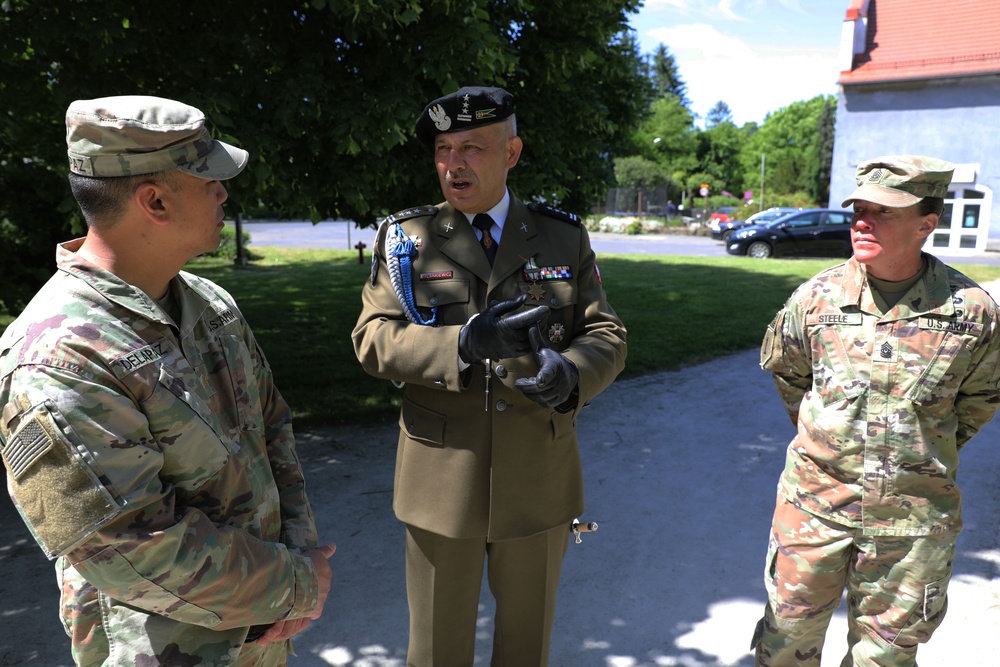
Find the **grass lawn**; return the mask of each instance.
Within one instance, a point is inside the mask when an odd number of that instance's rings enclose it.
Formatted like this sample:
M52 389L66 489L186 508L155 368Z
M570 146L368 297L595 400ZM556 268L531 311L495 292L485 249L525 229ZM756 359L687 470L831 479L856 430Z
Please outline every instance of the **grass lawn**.
M244 269L224 260L195 259L186 269L217 282L234 295L273 367L279 389L294 409L298 427L396 420L401 392L387 382L365 375L354 355L350 335L360 310L360 289L370 274L370 263L359 264L355 251L299 250L255 246L254 253L262 257ZM758 347L767 324L794 288L809 277L839 260L756 260L748 258L629 255L602 255L598 260L608 298L628 329L628 356L623 377L675 369L729 353ZM963 272L982 282L1000 278L1000 266L962 265ZM0 315L0 329L11 320Z

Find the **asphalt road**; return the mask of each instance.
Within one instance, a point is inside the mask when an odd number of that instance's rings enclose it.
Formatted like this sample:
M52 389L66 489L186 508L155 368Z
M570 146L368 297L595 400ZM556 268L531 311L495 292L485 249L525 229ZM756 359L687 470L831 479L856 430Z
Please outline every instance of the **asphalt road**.
M367 258L374 242L375 228L358 228L350 221L323 221L315 225L307 221L284 221L278 222L255 221L242 223L251 236L250 248L268 246L303 248L354 249L359 242L364 243ZM632 235L605 233L591 233L592 245L597 253L608 254L642 254L708 256L722 257L727 255L722 242L705 236L667 235L652 234ZM1000 253L990 252L973 255L963 256L939 256L946 262L953 265L969 263L1000 265Z
M275 246L280 247L306 248L354 249L360 241L369 253L374 242L375 228L358 228L350 221L324 221L314 225L310 222L289 221L285 222L254 222L243 222L244 229L251 234L251 247ZM604 233L591 233L591 239L596 252L611 254L663 254L721 256L726 254L721 242L705 237L677 235L631 235Z

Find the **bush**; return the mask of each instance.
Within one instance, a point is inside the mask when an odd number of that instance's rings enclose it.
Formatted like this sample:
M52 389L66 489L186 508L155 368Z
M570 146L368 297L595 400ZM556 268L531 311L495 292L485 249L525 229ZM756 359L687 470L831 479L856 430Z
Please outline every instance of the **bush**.
M235 262L237 256L236 229L227 225L221 230L220 235L221 241L219 247L214 251L204 254L208 257L228 259ZM242 242L245 254L248 254L246 249L250 241L250 234L247 230L242 230Z

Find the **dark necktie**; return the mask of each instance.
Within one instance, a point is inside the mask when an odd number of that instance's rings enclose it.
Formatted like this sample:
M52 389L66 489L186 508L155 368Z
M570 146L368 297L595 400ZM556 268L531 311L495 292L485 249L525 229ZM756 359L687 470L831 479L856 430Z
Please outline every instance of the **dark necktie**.
M492 267L497 251L497 244L493 239L491 235L490 230L494 222L488 214L476 214L472 222L473 225L482 231L482 235L481 244Z

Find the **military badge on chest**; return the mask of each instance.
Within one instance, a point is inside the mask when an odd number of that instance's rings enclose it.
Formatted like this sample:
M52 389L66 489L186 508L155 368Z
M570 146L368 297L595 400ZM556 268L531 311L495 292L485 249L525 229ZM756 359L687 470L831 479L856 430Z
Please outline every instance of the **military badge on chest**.
M529 299L540 304L546 297L545 281L560 280L570 280L573 276L570 265L546 266L539 266L534 258L527 260L523 268L523 276L525 281L521 288L523 292L528 293ZM561 322L556 322L547 327L547 338L550 343L557 344L565 340L567 336L566 326ZM557 299L552 299L554 304Z
M545 296L545 292L541 285L536 282L532 282L530 286L527 287L527 293L530 298L539 303Z
M541 302L545 297L546 293L540 281L566 279L573 278L570 265L548 266L539 266L534 258L527 260L523 268L523 275L526 282L531 283L523 288L530 298L536 302Z

